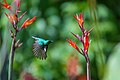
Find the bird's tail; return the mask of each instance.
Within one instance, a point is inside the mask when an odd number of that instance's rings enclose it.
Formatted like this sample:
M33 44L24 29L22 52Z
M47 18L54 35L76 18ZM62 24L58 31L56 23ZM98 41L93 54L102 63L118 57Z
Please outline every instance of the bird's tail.
M32 36L33 39L39 39L36 37Z

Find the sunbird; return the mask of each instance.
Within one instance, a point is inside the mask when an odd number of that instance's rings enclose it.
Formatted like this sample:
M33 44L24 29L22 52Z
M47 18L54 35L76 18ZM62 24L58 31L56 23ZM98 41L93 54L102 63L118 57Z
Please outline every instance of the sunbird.
M46 54L48 47L49 44L53 42L54 41L48 40L47 40L40 38L32 36L33 39L34 37L35 41L33 44L33 50L32 48L33 53L37 58L42 59L42 60L47 58L47 54Z

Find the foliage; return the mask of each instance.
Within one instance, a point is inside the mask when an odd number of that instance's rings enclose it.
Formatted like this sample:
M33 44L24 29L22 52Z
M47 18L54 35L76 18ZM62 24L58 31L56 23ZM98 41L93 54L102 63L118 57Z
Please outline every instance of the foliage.
M116 57L112 55L115 54L115 53L119 55L116 51L115 49L113 53L113 51L114 47L119 43L120 39L120 35L119 30L120 30L119 17L120 16L119 9L119 5L115 5L117 1L119 4L119 0L110 1L110 0L103 1L99 0L98 1L96 5L97 10L94 11L95 15L93 15L93 10L92 12L93 7L93 5L91 9L90 3L92 4L94 3L89 1L83 0L32 0L26 1L28 0L21 0L21 9L23 12L28 11L24 17L19 25L23 23L28 16L32 18L35 14L37 17L36 21L31 25L30 24L31 27L21 31L17 37L18 38L20 38L23 43L23 44L20 48L16 50L14 62L14 80L18 80L21 79L23 73L28 73L37 79L48 80L64 80L68 79L67 68L67 60L70 54L71 55L77 55L79 59L78 64L79 68L78 70L78 74L84 75L86 74L85 61L83 57L76 53L78 52L72 49L72 48L68 46L66 40L68 36L72 39L77 43L78 43L78 46L82 46L75 38L74 40L74 36L69 32L74 32L80 34L79 28L78 25L73 17L76 13L78 13L83 12L85 19L85 26L88 30L92 27L94 27L94 29L91 34L90 38L92 41L90 46L89 47L89 55L91 63L91 76L93 80L109 80L110 75L115 76L115 80L119 80L119 76L115 75L114 71L119 63L114 63L118 60L113 61L114 57L115 59ZM11 29L11 25L12 24L8 23L8 20L4 14L7 10L3 9L0 5L0 68L1 78L2 80L6 80L8 65L8 57L10 49L11 40L9 36L10 36L8 29ZM47 59L42 61L34 57L33 53L32 52L32 45L34 41L31 36L36 36L41 37L47 39L53 40L54 42L53 44L49 46L49 49L47 53L48 56ZM11 0L7 0L8 4L9 3L13 2ZM4 0L0 0L1 3ZM119 46L115 48L119 49ZM114 66L110 65L114 64ZM91 0L94 1L96 0Z

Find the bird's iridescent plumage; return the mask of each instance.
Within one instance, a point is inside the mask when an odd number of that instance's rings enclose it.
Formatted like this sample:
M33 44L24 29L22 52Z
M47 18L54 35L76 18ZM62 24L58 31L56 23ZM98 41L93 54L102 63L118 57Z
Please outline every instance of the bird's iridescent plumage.
M41 38L33 37L33 36L31 37L35 39L35 41L33 45L33 50L32 50L34 55L38 58L41 59L46 59L47 58L47 54L46 54L49 43L53 42L50 40L45 40Z

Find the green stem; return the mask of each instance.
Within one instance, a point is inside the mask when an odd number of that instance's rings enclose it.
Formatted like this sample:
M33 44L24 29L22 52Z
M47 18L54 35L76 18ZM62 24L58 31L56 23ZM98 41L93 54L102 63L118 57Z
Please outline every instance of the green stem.
M12 80L12 76L13 66L14 57L15 49L16 37L16 35L14 35L14 37L12 41L11 49L9 57L9 65L8 76L8 80Z
M91 80L90 73L90 60L88 56L88 54L85 54L86 63L87 71L87 80Z

